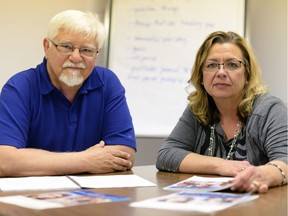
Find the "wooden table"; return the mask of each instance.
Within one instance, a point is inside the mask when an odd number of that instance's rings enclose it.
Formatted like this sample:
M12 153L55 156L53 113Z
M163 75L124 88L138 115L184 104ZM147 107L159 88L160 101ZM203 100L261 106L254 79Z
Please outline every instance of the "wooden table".
M130 171L112 174L135 174L157 184L157 187L120 188L98 189L92 189L98 192L123 196L129 197L133 198L131 200L118 202L95 204L70 207L53 209L39 210L24 208L17 206L0 203L0 216L71 216L90 216L94 215L101 216L161 216L184 216L191 215L195 216L199 215L203 216L212 214L208 214L193 212L188 212L173 211L154 209L129 207L129 203L163 195L171 193L171 191L165 191L161 188L185 179L192 176L191 174L183 174L163 172L158 171L154 166L135 166L132 171ZM270 188L267 194L261 194L258 199L231 207L224 210L213 213L213 216L259 216L287 216L287 186ZM14 195L22 193L10 192L0 192L0 196Z

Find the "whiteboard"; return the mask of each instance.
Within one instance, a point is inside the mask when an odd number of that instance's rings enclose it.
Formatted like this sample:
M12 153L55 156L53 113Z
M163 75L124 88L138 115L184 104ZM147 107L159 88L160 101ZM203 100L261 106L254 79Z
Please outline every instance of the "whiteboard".
M187 105L187 99L188 93L184 90L188 83L196 52L209 33L217 30L234 31L244 37L245 0L139 0L135 1L127 0L113 0L112 5L108 63L108 67L114 71L120 79L126 90L126 96L133 120L135 128L135 132L138 137L144 136L155 137L166 137L172 130Z

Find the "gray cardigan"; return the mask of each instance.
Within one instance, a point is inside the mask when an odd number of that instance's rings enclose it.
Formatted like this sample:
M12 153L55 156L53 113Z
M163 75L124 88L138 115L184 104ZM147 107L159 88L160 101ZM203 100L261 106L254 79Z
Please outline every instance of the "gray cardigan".
M248 118L241 135L243 139L241 143L237 145L237 149L235 154L238 159L249 161L251 164L256 166L265 164L270 161L275 160L280 160L287 163L288 157L287 158L288 143L287 108L281 100L269 94L265 94L256 99L253 106L253 112ZM209 143L210 133L210 127L201 125L187 106L175 127L158 152L156 166L159 170L177 172L180 164L185 157L191 152L207 155L207 151ZM215 150L214 155L218 157L226 158L227 150L223 146L231 144L224 142L224 133L219 123L217 123L215 131L217 149Z

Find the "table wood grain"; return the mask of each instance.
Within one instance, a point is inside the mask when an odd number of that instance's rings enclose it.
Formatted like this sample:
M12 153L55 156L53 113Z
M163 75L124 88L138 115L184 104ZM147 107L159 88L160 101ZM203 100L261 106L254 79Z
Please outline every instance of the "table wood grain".
M90 216L94 215L101 216L114 216L118 215L129 216L182 216L192 215L195 216L199 215L203 216L212 215L203 213L174 211L154 209L129 207L129 203L163 195L171 193L172 192L163 190L164 187L191 177L192 174L175 173L163 172L159 171L153 166L136 166L131 171L114 173L110 175L125 174L136 174L158 185L154 187L118 188L94 189L89 189L97 192L129 197L132 199L126 201L86 205L52 209L38 210L30 209L8 204L0 203L0 216L81 216ZM287 216L287 186L270 188L267 194L260 194L259 198L255 200L240 204L212 214L214 216L275 216ZM27 194L27 190L26 192L0 192L0 196L16 195L21 194ZM29 191L29 193L38 193L41 191Z

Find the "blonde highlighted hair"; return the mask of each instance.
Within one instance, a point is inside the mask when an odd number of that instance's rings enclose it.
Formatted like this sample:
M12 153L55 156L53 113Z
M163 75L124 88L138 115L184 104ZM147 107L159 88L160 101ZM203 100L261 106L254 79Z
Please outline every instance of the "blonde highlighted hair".
M245 64L245 72L246 84L243 90L242 94L243 96L241 101L238 106L238 114L240 119L245 122L245 121L252 111L254 101L258 96L267 92L267 89L261 78L261 70L256 58L246 39L235 33L231 32L216 31L212 33L207 37L198 50L192 70L191 77L188 82L195 87L195 91L189 94L188 98L189 102L189 107L201 124L206 125L213 124L215 117L217 118L218 113L217 108L212 97L207 93L202 84L203 80L203 72L202 68L205 61L212 46L217 43L220 44L226 43L230 43L235 45L240 48L243 55L243 60Z

